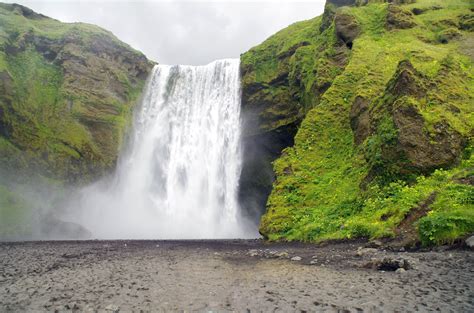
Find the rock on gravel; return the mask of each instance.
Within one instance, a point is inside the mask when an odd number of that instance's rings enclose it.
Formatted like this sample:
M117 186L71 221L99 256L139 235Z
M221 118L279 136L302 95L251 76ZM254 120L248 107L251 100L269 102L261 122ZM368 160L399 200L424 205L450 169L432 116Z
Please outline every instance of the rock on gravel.
M466 238L466 244L469 248L474 249L474 236L470 236L467 240Z
M399 269L408 270L413 268L412 264L406 259L402 258L384 257L386 258L372 258L371 261L367 262L364 266L366 268L376 269L380 271L396 271Z

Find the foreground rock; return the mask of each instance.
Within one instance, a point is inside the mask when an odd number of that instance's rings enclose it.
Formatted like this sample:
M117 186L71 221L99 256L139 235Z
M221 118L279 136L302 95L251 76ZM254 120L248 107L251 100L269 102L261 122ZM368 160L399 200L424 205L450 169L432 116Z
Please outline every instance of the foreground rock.
M0 311L89 311L112 312L148 311L281 312L353 312L366 311L371 312L416 311L473 312L472 296L474 291L474 254L467 250L452 250L448 252L398 253L374 249L366 250L364 255L357 256L358 244L345 243L322 246L298 244L267 244L260 241L113 241L2 243L0 247ZM362 267L373 259L381 260L381 264L403 264L395 272ZM405 261L416 266L405 266Z

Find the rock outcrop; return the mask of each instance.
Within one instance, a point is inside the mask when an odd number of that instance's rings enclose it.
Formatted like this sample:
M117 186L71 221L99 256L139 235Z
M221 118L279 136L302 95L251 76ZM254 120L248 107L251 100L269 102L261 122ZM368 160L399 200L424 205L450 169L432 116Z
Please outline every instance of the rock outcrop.
M335 15L334 25L335 23L336 36L346 44L350 48L352 48L353 42L360 33L361 31L360 27L355 17L349 14L340 13Z

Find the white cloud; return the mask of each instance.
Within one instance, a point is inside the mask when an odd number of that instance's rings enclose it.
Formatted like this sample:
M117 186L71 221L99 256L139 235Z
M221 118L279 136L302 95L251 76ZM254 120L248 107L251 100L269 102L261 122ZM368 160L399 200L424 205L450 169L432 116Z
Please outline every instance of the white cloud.
M161 63L174 64L204 64L216 59L237 57L242 53L265 39L277 31L296 21L312 18L322 13L325 0L305 1L263 1L255 2L243 0L233 1L216 0L205 2L196 0L166 1L94 1L16 0L16 2L29 7L38 12L65 22L85 22L95 24L111 31L119 38L133 47L143 52L150 58Z

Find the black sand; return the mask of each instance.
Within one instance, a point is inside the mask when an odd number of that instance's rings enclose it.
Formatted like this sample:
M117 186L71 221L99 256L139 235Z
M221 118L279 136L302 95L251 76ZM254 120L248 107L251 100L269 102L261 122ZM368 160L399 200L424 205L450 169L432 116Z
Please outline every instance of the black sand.
M378 249L358 249L364 243L339 243L322 246L299 244L268 244L258 240L233 240L229 241L105 241L0 243L0 311L100 311L130 311L239 312L401 312L412 311L474 312L474 252L460 249L424 252L391 252ZM410 265L408 270L389 268L384 271L375 269L383 258L402 260Z

